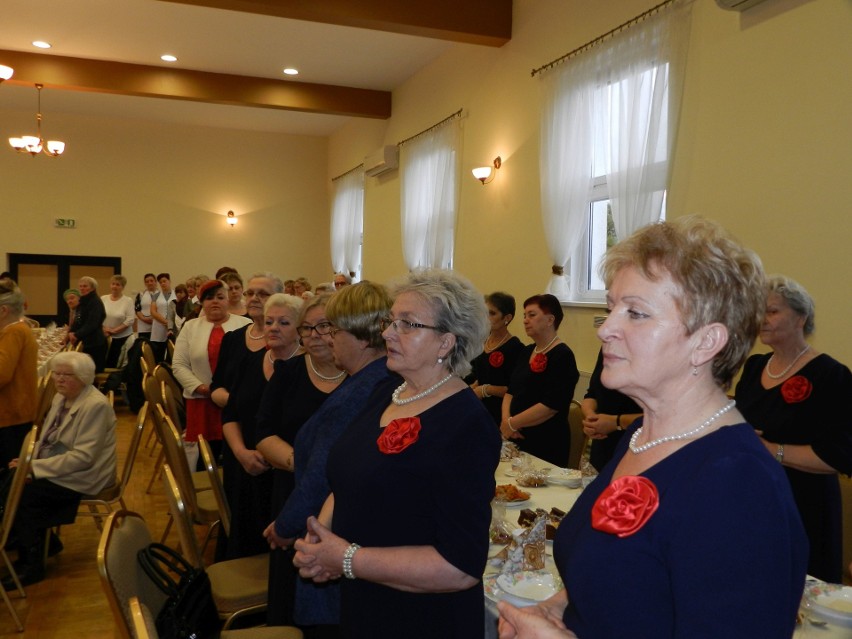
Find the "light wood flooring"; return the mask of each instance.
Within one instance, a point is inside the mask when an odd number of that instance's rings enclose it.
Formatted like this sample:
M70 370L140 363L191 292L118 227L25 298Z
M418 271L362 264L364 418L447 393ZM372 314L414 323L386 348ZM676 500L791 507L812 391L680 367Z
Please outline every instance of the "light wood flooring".
M42 582L25 588L27 597L23 600L17 592L10 593L10 597L25 627L24 633L19 633L6 607L0 601L0 638L13 637L32 639L108 639L120 637L100 582L96 559L100 533L90 517L78 517L75 524L62 527L60 534L65 547L63 552L47 561L47 578ZM159 540L168 518L168 507L162 483L158 478L149 494L145 493L158 453L151 454L146 445L151 424L148 423L125 497L128 509L141 513L147 522L155 539ZM135 415L121 402L116 402L118 467L120 473L136 419ZM173 530L166 543L177 548L177 535Z

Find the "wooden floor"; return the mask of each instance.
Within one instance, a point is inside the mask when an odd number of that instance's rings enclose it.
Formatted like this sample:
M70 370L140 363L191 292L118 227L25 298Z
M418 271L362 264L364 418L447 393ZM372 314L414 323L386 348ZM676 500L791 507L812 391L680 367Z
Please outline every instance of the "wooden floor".
M32 639L108 639L120 637L101 586L97 569L96 556L100 534L90 517L78 517L76 524L61 527L61 538L65 547L63 552L47 561L47 578L42 582L25 588L27 597L23 600L16 591L9 596L25 627L24 633L19 633L6 607L0 601L0 638L13 637ZM157 455L150 455L146 443L150 422L145 432L125 499L128 509L141 513L146 519L155 539L159 539L167 521L168 506L161 480L156 482L150 495L145 493ZM137 417L119 401L115 407L118 420L117 429L118 467L120 472ZM172 531L167 544L177 547L177 535Z

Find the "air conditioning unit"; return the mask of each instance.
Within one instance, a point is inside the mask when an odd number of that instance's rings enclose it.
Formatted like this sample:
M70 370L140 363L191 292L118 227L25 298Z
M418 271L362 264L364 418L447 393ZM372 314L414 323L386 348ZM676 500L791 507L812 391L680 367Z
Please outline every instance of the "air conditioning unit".
M716 0L718 6L723 9L737 11L744 11L765 1L766 0Z
M369 177L376 177L398 168L399 162L399 148L395 145L387 145L364 158L364 167L365 175Z

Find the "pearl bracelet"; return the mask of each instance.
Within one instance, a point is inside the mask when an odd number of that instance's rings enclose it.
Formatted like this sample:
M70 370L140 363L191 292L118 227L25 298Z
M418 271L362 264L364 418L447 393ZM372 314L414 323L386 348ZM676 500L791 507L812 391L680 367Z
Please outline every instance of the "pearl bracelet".
M489 384L485 384L481 386L482 396L483 398L487 398L490 397L490 396L487 391Z
M342 571L346 579L355 579L356 577L352 570L352 563L355 552L361 548L359 544L352 542L346 549L343 554Z
M514 428L511 423L511 416L507 418L507 422L508 426L512 432L518 432L518 429Z

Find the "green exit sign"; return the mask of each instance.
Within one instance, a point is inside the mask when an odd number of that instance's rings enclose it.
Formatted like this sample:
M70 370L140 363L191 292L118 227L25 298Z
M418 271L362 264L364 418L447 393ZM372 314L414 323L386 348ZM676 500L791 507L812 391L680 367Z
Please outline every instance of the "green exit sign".
M59 228L75 228L76 224L75 219L69 218L55 218L55 226Z

